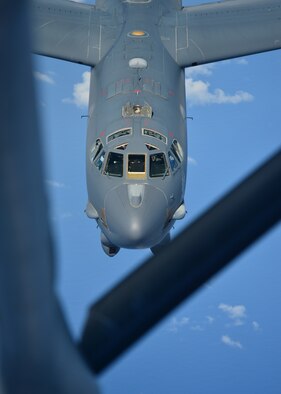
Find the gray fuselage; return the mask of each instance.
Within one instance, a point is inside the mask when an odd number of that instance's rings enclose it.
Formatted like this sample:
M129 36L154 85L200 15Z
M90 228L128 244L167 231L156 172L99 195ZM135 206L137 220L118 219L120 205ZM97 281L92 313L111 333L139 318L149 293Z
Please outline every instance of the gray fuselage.
M112 48L96 67L91 70L91 76L89 106L89 119L87 137L87 182L89 203L86 211L88 216L96 219L103 234L103 243L106 239L109 245L128 248L144 248L156 246L169 232L175 220L174 214L183 203L186 175L187 147L186 136L185 93L184 70L178 66L165 48L161 40L157 24L157 7L151 3L145 4L137 4L123 3L124 21L121 33Z

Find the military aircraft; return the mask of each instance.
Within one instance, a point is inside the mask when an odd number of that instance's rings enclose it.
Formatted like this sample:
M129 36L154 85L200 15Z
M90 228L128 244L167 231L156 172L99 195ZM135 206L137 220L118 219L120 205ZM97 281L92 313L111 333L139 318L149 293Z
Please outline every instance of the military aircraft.
M88 217L96 220L101 231L101 242L103 249L108 256L113 256L122 248L150 248L154 254L170 240L170 230L176 220L182 219L186 213L184 201L187 161L187 142L184 68L281 48L281 0L230 0L193 6L183 7L180 0L97 0L95 5L85 4L64 0L32 0L33 13L34 53L90 66L91 70L86 159L88 198L86 213Z

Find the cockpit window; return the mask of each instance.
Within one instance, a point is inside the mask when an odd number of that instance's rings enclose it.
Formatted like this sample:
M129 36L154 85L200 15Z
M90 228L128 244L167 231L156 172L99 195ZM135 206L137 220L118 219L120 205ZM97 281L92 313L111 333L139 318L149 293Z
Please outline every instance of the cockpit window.
M125 150L127 148L128 144L129 143L126 143L116 146L115 150L116 149L121 150Z
M120 137L132 134L132 129L130 128L125 128L127 129L122 129L115 132L107 136L107 143L108 143L113 140Z
M128 157L128 173L145 173L145 155L143 154L129 154Z
M147 143L145 144L147 149L150 150L156 150L160 149L155 146Z
M168 175L168 168L166 160L165 155L164 153L155 153L150 156L150 177L159 177Z
M178 166L178 164L173 154L169 151L168 153L169 163L170 161L170 166L173 172Z
M174 139L171 146L171 150L172 152L180 163L183 161L183 151L181 146L178 141Z
M101 170L104 160L105 156L105 151L103 150L97 157L95 161L94 162L95 166L100 170Z
M143 136L144 135L145 135L156 138L159 140L160 140L166 144L167 144L167 138L162 134L156 131L149 129L142 129Z
M144 154L128 154L127 171L127 178L132 179L146 179L147 175L146 174L146 155Z
M100 139L97 139L95 145L92 147L90 156L91 158L91 160L93 163L96 158L100 153L103 148L103 145Z
M123 175L123 154L114 152L109 152L105 169L105 174L112 176L118 177L122 177Z

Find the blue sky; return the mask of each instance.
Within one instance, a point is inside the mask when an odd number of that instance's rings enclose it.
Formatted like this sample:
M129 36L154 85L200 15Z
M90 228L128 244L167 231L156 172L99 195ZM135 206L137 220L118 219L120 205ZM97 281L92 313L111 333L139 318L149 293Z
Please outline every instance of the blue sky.
M281 269L281 228L280 224L235 261L232 265L202 288L192 299L184 303L97 379L103 394L175 394L233 393L278 394L281 387L280 363L281 351L280 285ZM57 289L70 328L74 336L78 338L89 305L97 299L150 255L149 251L122 250L114 259L107 258L100 247L99 232L94 221L87 219L84 213L87 197L85 174L85 146L87 119L80 119L81 115L87 114L87 98L88 68L52 59L34 57L34 67L41 121L45 171L45 181L50 207L50 220L53 231L57 258ZM195 120L188 120L189 154L188 176L185 200L188 210L187 217L175 226L175 235L281 145L280 122L281 50L201 67L186 74L186 84L188 88L188 112Z

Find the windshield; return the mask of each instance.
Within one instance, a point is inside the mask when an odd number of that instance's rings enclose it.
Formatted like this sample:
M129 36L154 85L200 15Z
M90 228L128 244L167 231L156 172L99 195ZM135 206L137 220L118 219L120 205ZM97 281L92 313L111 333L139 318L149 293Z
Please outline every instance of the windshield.
M167 138L162 134L154 130L148 129L143 129L142 132L143 135L155 138L165 143L166 145L167 143Z
M163 176L168 175L168 169L164 153L156 153L150 156L150 177L159 177Z
M105 152L104 149L96 159L95 162L94 161L96 167L100 170L101 170L104 160L105 154Z
M94 146L91 151L91 159L93 162L100 153L103 148L103 145L100 139L97 139L97 140Z
M114 152L110 152L108 155L107 161L105 169L105 174L112 176L121 177L123 176L123 154L118 153Z
M145 171L145 155L141 154L131 154L129 155L128 156L128 173L144 173Z
M178 166L178 164L175 158L171 152L169 150L168 154L170 165L170 166L173 172Z
M179 162L180 164L183 160L183 151L181 146L177 140L173 140L171 147L171 150L172 152L175 156Z
M107 143L109 143L111 141L116 139L117 138L132 134L132 129L130 128L126 129L122 129L115 132L111 134L107 137Z

